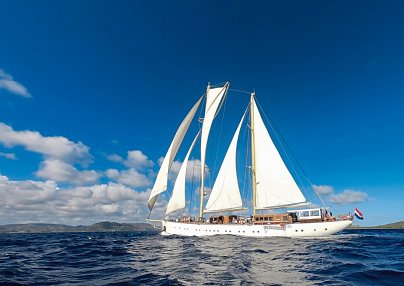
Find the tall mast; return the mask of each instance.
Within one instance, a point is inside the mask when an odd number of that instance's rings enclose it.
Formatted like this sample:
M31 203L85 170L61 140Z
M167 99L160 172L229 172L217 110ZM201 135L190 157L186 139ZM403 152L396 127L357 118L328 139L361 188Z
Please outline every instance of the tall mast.
M252 163L251 167L252 177L252 196L253 216L257 215L256 214L256 176L255 155L255 142L254 121L254 102L255 92L251 94L250 103L250 121L251 141L251 145Z
M199 217L202 222L203 215L203 211L204 193L204 176L202 176L201 179L200 199L200 204ZM208 83L206 91L206 97L210 88L210 83ZM201 169L202 167L204 171L204 168L206 167L201 165ZM204 161L201 157L201 162ZM203 170L202 174L204 174L204 172Z

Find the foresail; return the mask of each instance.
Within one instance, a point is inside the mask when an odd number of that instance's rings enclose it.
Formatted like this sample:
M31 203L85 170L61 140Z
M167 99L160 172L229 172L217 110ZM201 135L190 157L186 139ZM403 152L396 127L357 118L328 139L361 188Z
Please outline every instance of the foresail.
M195 138L192 143L190 148L187 153L176 179L173 189L172 197L170 199L167 206L166 214L173 212L180 209L185 208L185 192L186 178L187 166L190 154L192 151L197 140L199 136L200 132L199 131L197 135Z
M176 155L185 135L194 116L200 104L203 97L201 97L198 101L192 108L182 122L177 131L169 148L165 157L164 158L148 201L148 207L151 211L155 203L159 194L163 192L167 189L168 177L169 171Z
M237 128L220 169L216 180L212 189L211 194L207 203L205 211L208 212L222 211L240 209L242 206L242 201L239 189L237 177L236 160L237 143L240 131L245 115L244 114Z
M216 88L208 88L207 93L206 101L205 114L203 121L202 131L201 136L201 179L203 182L205 170L206 148L211 127L211 126L223 97L226 93L228 87L228 83L224 87Z
M263 122L258 109L254 100L252 101L253 107L254 122L255 150L255 163L256 185L256 209L262 209L297 204L306 202L306 200L293 178L282 159L267 130Z

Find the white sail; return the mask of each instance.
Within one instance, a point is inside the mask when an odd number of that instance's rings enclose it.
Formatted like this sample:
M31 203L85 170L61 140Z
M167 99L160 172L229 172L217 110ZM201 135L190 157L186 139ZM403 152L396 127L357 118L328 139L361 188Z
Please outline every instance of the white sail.
M166 214L173 212L180 209L185 208L185 190L186 180L187 166L190 154L192 151L197 140L199 136L200 132L198 132L189 149L183 162L179 172L176 179L173 189L172 197L170 199L167 206Z
M239 189L237 177L236 163L236 159L237 143L241 126L245 116L244 114L237 128L222 164L215 182L210 196L206 206L205 212L210 212L230 210L240 209L242 206L242 201Z
M254 126L255 146L255 163L256 185L256 209L275 208L281 206L287 206L306 202L305 198L301 192L293 178L282 159L267 130L262 120L254 99L252 101Z
M177 131L163 161L158 174L154 185L149 198L148 203L148 207L151 211L155 203L159 194L163 192L167 189L168 177L169 171L176 155L185 135L194 116L200 104L203 97L201 97L198 101L192 108L182 122Z
M202 189L203 187L203 183L205 170L206 150L209 134L211 127L213 121L218 110L220 103L228 88L228 83L224 87L216 88L208 88L206 96L206 100L205 115L203 121L202 131L201 136L201 171Z

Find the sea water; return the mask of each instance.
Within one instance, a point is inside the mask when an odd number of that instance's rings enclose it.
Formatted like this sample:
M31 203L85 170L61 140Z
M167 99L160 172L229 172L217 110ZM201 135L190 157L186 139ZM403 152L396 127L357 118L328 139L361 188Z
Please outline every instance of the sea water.
M233 236L193 237L163 236L157 233L64 233L42 234L0 234L0 285L7 285L297 285L404 285L404 230L347 230L339 234L324 238L311 239L269 238L249 238Z

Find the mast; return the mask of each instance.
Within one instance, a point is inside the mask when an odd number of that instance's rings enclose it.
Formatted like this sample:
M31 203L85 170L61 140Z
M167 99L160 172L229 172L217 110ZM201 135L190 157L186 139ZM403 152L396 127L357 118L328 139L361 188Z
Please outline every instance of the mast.
M203 214L203 210L204 192L204 170L205 166L202 166L202 163L201 166L202 170L201 175L202 173L201 180L200 198L200 204L199 217L202 222ZM210 88L210 83L208 83L206 91L206 97ZM201 163L203 162L202 157L201 159Z
M253 216L257 215L256 214L256 180L255 151L255 142L254 121L254 100L255 92L251 93L250 104L250 121L251 141L251 145L252 163L251 167L252 179L252 196Z

